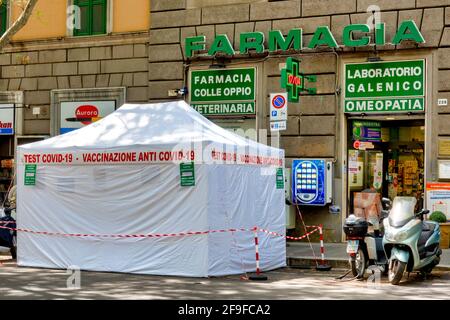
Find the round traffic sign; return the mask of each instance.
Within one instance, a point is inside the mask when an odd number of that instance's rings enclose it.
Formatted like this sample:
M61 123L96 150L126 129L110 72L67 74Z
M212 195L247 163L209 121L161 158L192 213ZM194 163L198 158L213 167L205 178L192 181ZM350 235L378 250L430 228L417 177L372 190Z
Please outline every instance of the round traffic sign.
M286 100L284 96L280 95L276 95L272 100L272 106L273 104L274 108L279 109L283 108L286 104Z

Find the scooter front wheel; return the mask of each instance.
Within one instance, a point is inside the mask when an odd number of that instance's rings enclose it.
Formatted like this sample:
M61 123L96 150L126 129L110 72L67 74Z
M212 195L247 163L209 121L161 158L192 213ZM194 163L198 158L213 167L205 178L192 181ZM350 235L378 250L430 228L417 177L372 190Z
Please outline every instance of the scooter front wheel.
M350 263L353 276L358 278L358 279L363 277L365 273L366 265L367 264L363 250L359 248L356 254L350 258Z
M398 285L400 282L403 276L404 271L406 267L406 263L402 262L398 260L392 260L389 266L389 272L388 274L389 282L394 285Z

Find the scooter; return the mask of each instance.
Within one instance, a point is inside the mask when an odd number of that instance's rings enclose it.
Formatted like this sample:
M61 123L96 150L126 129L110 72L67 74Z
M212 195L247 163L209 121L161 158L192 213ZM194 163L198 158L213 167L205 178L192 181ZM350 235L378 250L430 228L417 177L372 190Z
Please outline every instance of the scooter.
M440 256L442 252L439 245L440 239L440 229L438 223L431 221L424 221L424 215L428 214L430 210L422 210L415 214L415 208L417 201L415 197L395 197L389 218L384 220L384 224L385 232L383 240L383 244L386 254L389 258L389 270L388 275L390 283L394 285L399 284L403 276L404 271L411 272L417 271L426 277L440 261Z
M17 231L3 228L0 228L0 251L9 251L13 259L17 259ZM15 229L16 227L16 220L13 218L14 208L4 207L4 216L0 217L0 227L3 227Z
M388 261L384 251L382 242L383 238L382 232L379 230L379 226L386 217L388 216L390 207L390 200L386 198L382 198L383 208L381 214L380 221L366 221L364 218L358 217L352 214L345 220L344 231L347 237L347 252L349 255L349 262L353 276L359 279L363 278L367 268L370 266L378 266L379 271L383 273L387 271ZM367 233L369 226L374 227L374 232Z

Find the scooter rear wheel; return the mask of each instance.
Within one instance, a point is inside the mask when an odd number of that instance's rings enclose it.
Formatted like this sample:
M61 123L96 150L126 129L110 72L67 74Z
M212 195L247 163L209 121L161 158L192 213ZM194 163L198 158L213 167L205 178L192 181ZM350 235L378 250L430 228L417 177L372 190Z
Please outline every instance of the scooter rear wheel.
M350 263L353 276L358 278L358 279L363 277L364 276L367 263L365 257L363 250L359 248L355 256L350 257Z

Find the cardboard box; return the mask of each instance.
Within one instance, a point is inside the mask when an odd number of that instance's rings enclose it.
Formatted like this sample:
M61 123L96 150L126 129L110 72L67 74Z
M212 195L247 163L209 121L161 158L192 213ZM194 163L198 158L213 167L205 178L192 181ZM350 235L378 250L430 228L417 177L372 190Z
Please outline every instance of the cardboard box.
M354 210L354 214L356 217L365 218L365 214L364 209L359 208L355 208Z
M379 193L359 192L354 192L354 205L355 215L363 217L367 220L374 219L380 219L381 212L382 208L381 201L381 196Z

